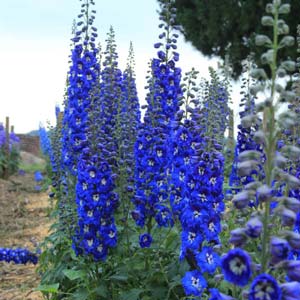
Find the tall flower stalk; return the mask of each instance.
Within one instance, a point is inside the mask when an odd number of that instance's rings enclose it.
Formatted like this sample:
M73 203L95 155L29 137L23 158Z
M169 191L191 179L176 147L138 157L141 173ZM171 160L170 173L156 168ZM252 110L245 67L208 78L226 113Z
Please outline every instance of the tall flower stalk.
M282 102L293 102L295 98L295 93L286 90L279 84L278 79L294 69L295 63L288 60L278 63L278 51L287 46L292 46L294 42L293 37L287 35L289 30L284 21L280 16L288 13L290 9L290 4L281 4L281 0L275 0L266 6L266 12L271 15L262 17L262 24L272 28L272 39L265 35L256 35L255 41L258 46L263 46L267 49L261 58L262 63L270 68L270 78L268 91L270 95L264 102L257 104L253 112L244 116L241 120L244 128L258 127L253 139L263 148L265 159L261 161L261 152L255 149L243 151L239 156L238 171L240 176L250 176L254 170L260 175L246 185L243 190L234 196L233 201L236 207L244 217L251 212L251 216L243 228L238 228L232 231L230 242L236 247L221 258L221 265L225 280L233 284L232 288L235 299L243 299L239 293L241 287L245 287L254 279L249 287L248 291L244 291L244 297L251 299L297 299L295 291L300 288L299 283L295 281L290 283L282 283L282 276L286 271L292 280L297 280L293 272L295 265L287 261L289 249L298 248L294 241L300 237L295 235L289 229L293 228L296 218L296 214L299 210L299 203L289 196L288 191L300 186L300 180L286 169L286 161L295 159L299 149L283 145L279 152L277 145L282 130L290 129L295 123L296 115L290 111L279 111ZM251 73L255 79L267 81L266 69L253 69ZM252 256L246 250L251 245L255 245L260 249L258 257ZM278 195L277 190L278 186L285 186L286 195ZM259 206L255 209L248 207L249 203L254 200ZM255 94L262 89L257 85L251 89ZM253 263L257 263L257 268L249 268ZM270 206L274 201L277 205L275 209ZM260 117L258 112L262 113L262 123ZM280 228L285 229L284 233L280 232Z

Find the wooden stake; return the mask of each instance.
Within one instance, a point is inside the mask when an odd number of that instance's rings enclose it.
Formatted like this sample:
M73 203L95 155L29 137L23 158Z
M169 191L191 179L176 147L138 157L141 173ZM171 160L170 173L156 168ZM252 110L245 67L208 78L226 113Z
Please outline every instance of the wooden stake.
M6 135L6 139L4 147L5 147L6 162L7 162L5 167L4 170L4 179L8 179L9 175L9 170L8 166L10 153L9 148L10 141L9 138L9 117L6 117L5 127Z

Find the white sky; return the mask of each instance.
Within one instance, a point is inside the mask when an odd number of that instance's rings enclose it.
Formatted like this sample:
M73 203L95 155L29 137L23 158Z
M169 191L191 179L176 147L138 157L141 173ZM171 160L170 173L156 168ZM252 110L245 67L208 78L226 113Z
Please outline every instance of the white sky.
M66 77L68 69L68 56L70 52L70 46L71 28L73 20L78 14L80 9L80 1L74 0L0 0L1 7L0 16L0 122L5 122L5 116L9 116L16 133L25 133L38 128L40 122L45 124L48 119L53 124L55 105L62 103ZM157 26L158 22L158 5L156 0L116 0L112 1L96 0L96 7L97 12L95 24L100 35L99 40L104 48L106 33L111 25L115 28L120 67L124 69L128 52L129 42L133 40L136 62L137 85L140 101L143 102L145 94L144 88L148 60L154 56L156 51L153 47L160 32ZM180 37L178 45L178 50L180 57L179 65L185 73L193 67L199 70L201 77L208 77L208 66L217 67L217 60L207 60Z

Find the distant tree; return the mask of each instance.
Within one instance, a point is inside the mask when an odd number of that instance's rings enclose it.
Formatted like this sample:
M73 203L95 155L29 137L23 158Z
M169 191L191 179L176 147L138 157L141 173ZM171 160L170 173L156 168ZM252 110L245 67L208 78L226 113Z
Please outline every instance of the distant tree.
M242 68L241 61L246 58L254 48L254 33L267 34L266 27L261 26L261 19L265 12L266 4L272 2L269 0L174 0L175 7L177 8L177 16L176 21L178 25L181 25L181 30L187 41L190 41L204 56L215 56L224 59L227 54L233 69L233 77L237 78L241 74ZM296 30L297 26L300 22L300 0L283 0L282 3L287 3L291 4L291 13L283 16L290 28L290 34L296 38ZM291 48L281 52L281 56L286 58L288 56L293 59L296 59L296 50ZM256 49L256 63L260 64L259 58L261 53ZM157 0L161 3L167 0Z

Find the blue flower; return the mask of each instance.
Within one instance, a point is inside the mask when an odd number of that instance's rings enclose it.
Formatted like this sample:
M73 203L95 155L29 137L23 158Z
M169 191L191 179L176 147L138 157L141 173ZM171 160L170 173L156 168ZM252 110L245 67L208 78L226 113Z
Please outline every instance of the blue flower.
M182 284L186 295L189 296L196 296L200 297L202 295L203 291L207 286L207 283L205 279L202 275L198 270L193 270L195 271L186 272L185 276L182 279Z
M203 250L199 253L198 253L196 257L198 266L201 268L202 272L207 272L211 274L213 274L218 266L220 265L220 259L219 255L215 253L211 247L204 246L202 249Z
M280 300L299 300L300 290L300 282L292 281L294 282L290 282L282 284L280 286L282 293L282 299Z
M198 250L200 247L204 239L200 232L197 231L199 230L191 229L189 230L183 229L181 236L182 243L181 246L181 253L180 258L183 259L186 254L187 250L190 249L194 251Z
M265 274L259 274L253 281L250 288L249 295L249 300L266 300L270 299L275 300L280 300L281 298L281 290L276 280L271 275Z
M248 282L251 276L251 259L248 253L240 248L236 248L231 250L225 255L221 258L221 263L222 271L226 280L233 284L240 286L245 286Z
M145 233L141 235L140 235L139 239L139 243L141 248L149 248L151 246L152 240L152 236L150 234L146 233Z
M44 179L44 178L41 173L40 171L35 171L34 176L35 181L40 182Z
M210 296L209 300L233 300L235 299L230 296L226 295L220 292L219 291L218 289L214 288L213 288L209 290L210 292Z

